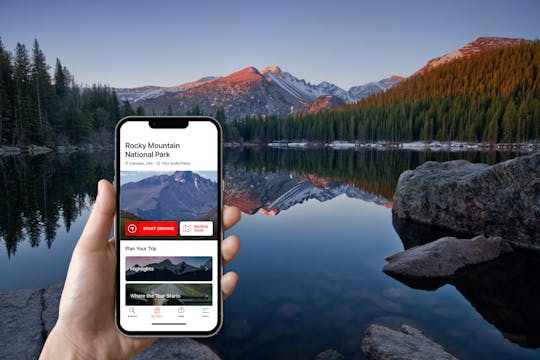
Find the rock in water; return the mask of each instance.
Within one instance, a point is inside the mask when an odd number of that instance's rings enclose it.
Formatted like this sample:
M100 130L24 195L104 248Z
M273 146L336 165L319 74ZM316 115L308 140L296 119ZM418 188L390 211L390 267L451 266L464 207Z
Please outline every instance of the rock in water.
M362 348L368 359L373 360L408 360L412 359L419 360L423 360L442 359L447 360L456 358L449 353L440 345L429 339L419 330L413 327L406 325L402 325L399 331L393 330L384 326L373 324L367 328L363 341Z
M464 160L458 160L441 163L429 161L421 165L414 170L407 170L401 174L394 197L393 215L399 219L446 228L452 231L474 235L482 234L502 237L519 246L540 249L540 152L531 155L523 156L490 166L485 164L474 164Z
M188 338L160 338L148 348L142 352L133 357L134 360L157 359L171 360L175 359L196 360L220 360L220 357L216 354L207 346L195 340Z
M342 354L337 351L333 349L328 349L318 354L315 358L315 360L344 360L345 358Z
M482 235L471 239L460 239L453 237L445 237L421 246L414 247L410 249L390 256L386 259L389 263L382 269L385 273L406 283L410 280L417 282L423 279L427 282L432 281L434 285L423 287L434 289L445 283L447 278L452 276L459 270L468 266L484 262L498 258L502 254L512 252L512 247L500 237L486 237Z

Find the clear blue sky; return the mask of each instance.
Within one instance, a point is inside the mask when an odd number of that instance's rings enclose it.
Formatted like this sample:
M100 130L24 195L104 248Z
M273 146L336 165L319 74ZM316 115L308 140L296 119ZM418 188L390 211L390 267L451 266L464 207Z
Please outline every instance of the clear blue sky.
M408 76L425 64L429 59L446 53L480 36L522 37L532 39L540 38L540 1L484 1L464 0L442 1L330 1L238 1L232 0L210 1L206 0L56 1L42 1L2 0L0 6L0 36L11 51L18 41L30 46L36 36L51 65L58 56L81 84L98 82L118 87L129 87L143 85L175 85L209 75L224 75L250 65L260 69L267 65L278 65L284 70L315 83L325 80L346 88L350 86L378 80L393 74Z

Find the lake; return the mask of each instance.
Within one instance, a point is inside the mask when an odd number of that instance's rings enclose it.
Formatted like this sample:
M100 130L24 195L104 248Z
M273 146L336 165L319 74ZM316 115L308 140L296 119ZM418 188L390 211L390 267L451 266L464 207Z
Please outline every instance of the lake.
M459 358L531 359L540 357L537 309L540 299L539 255L527 253L517 253L479 267L460 283L444 286L434 291L415 290L389 277L382 272L386 257L402 250L405 246L392 223L391 208L393 191L400 173L429 160L443 161L461 159L492 164L513 157L518 154L491 152L426 152L399 150L274 149L264 148L225 149L225 203L240 207L244 218L232 231L243 239L239 257L226 270L236 270L241 277L236 292L225 304L225 325L219 336L204 341L225 359L249 358L266 359L312 359L316 354L329 348L339 351L348 359L362 359L361 343L366 327L372 323L394 326L404 323L417 327ZM0 219L0 289L12 289L44 287L63 281L73 248L83 228L96 194L97 179L113 177L113 153L83 154L0 157L0 201L2 208Z

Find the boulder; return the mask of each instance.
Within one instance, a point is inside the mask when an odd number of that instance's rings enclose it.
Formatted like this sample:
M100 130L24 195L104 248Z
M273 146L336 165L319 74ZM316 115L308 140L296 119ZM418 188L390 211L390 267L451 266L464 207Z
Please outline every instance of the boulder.
M133 357L134 360L154 359L173 360L179 359L188 360L218 360L221 358L213 352L208 346L189 338L164 338L159 339L148 348L142 352Z
M63 282L52 286L44 290L43 294L42 311L42 317L45 330L48 335L56 323L58 317L59 305L62 292L63 288Z
M513 252L512 247L500 237L486 237L481 235L470 239L460 239L453 237L445 237L424 245L414 247L386 258L389 263L382 269L385 273L405 283L412 281L416 283L425 279L424 288L430 288L435 289L447 282L448 278L452 276L459 270L469 266L498 258L502 254ZM429 286L430 281L434 286Z
M408 359L422 360L443 359L447 360L456 358L445 350L443 347L425 336L421 331L413 327L406 325L402 325L399 330L394 330L384 326L373 324L367 328L363 341L362 348L368 359L373 360L410 360Z
M445 228L452 232L479 235L500 236L516 245L540 250L540 152L533 154L519 157L490 166L485 164L477 164L464 160L458 160L441 163L430 161L421 165L414 170L407 170L401 174L394 196L393 215L401 221L407 221Z
M540 258L537 252L519 248L511 251L509 245L498 238L487 238L480 236L471 240L464 239L446 238L396 254L387 259L391 262L383 269L386 273L412 288L426 290L434 290L446 284L452 284L485 320L495 326L505 338L523 347L537 349L540 345L540 309L537 305L540 301L540 287L535 285L540 283ZM391 321L380 319L376 323L394 326L398 323L404 323L397 318Z
M22 290L0 291L0 319L1 317L0 335L2 346L0 346L0 359L34 359L38 357L44 342L44 336L41 315L42 290L33 289L31 290Z

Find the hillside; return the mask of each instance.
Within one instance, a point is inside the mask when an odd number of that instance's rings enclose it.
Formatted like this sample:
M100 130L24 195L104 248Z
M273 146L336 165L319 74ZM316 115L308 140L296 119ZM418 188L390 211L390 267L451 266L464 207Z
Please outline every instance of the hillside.
M365 125L358 130L366 137L370 128L374 128L377 134L392 139L405 140L425 139L503 142L519 142L533 140L540 140L540 81L538 71L540 67L540 43L532 42L491 50L445 63L430 71L419 73L386 92L365 99L353 105L342 108L345 112L350 112Z
M357 103L349 104L315 115L307 114L302 116L281 118L268 117L262 125L250 118L231 124L227 134L246 140L256 139L264 141L279 139L302 139L322 141L345 140L376 141L380 140L391 141L437 140L484 141L494 143L507 142L540 141L540 43L520 41L515 45L490 48L442 63L426 71L420 71L388 90L361 100Z

